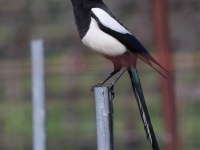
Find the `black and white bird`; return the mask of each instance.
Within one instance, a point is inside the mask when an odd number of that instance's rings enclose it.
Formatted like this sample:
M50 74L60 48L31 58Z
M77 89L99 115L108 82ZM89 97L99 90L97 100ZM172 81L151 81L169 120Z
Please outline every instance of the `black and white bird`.
M118 73L117 77L110 85L111 89L123 73L124 73L127 69L131 77L132 82L133 80L131 73L131 67L135 67L136 63L136 58L140 59L153 68L166 78L168 71L160 65L148 52L144 47L129 30L121 24L110 11L107 7L102 0L71 0L72 2L75 20L78 30L79 35L84 45L85 45L98 53L104 57L112 61L114 66L114 71L109 74L105 79L95 86L100 86L104 84L107 80L115 74ZM146 102L138 102L145 127L147 134L148 138L152 145L152 135L150 132L151 123L149 123L150 120L146 106L143 109L143 104ZM141 90L136 86L139 80L139 78L133 85L136 92L136 99L144 99L142 95L140 98ZM154 143L154 147L156 147Z
M95 51L113 62L114 67L114 71L104 80L96 86L100 86L112 76L118 72L126 65L130 66L130 62L128 60L129 57L135 55L157 71L165 77L167 76L167 72L148 52L141 43L137 40L133 34L119 22L104 3L102 0L71 0L72 2L75 20L78 30L79 35L84 45Z

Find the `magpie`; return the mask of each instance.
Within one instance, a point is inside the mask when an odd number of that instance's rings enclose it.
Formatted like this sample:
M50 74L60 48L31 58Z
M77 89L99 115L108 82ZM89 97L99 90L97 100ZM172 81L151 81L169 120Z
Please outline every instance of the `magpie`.
M96 86L101 86L106 81L115 74L121 69L122 74L124 70L124 66L130 66L130 61L128 61L131 56L136 55L140 59L156 70L167 79L167 70L160 65L148 52L144 47L129 30L125 27L123 25L111 12L102 0L71 0L72 2L75 20L78 30L79 35L84 45L95 51L104 57L112 61L114 66L114 71L110 74L101 82Z
M83 44L112 62L114 67L114 71L112 72L103 80L94 86L101 86L109 79L118 72L116 79L109 85L112 90L116 83L123 73L127 70L130 76L136 98L137 99L143 121L148 138L151 143L153 147L158 147L156 142L156 144L152 142L152 133L151 124L141 87L140 86L139 77L137 76L136 63L136 59L139 58L166 78L168 71L157 62L149 53L145 48L131 32L113 15L109 9L102 0L71 0L73 7L74 16L79 35L83 43Z

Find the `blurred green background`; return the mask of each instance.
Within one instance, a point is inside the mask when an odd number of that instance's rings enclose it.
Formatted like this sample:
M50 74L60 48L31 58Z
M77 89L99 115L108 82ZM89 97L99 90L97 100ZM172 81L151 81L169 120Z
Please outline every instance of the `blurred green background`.
M19 0L15 1L11 0L1 0L0 3L0 150L29 150L33 148L32 139L32 113L30 43L32 39L43 39L45 44L45 54L46 58L45 65L46 97L47 123L47 150L79 150L81 149L92 150L96 149L95 107L93 94L90 90L91 86L95 84L99 81L112 70L112 64L108 61L91 52L83 46L78 36L74 22L70 0ZM175 90L177 103L178 119L178 129L181 140L180 144L181 150L199 150L200 144L199 140L200 136L199 120L200 116L200 80L199 76L200 70L200 1L196 0L169 0L170 16L170 25L174 54L173 56L175 68ZM115 88L116 92L114 103L114 126L115 150L128 150L132 149L137 150L142 150L151 149L145 134L135 98L132 92L128 74L125 74L120 80ZM124 24L145 46L156 58L154 35L151 8L151 1L147 0L139 1L141 0L104 0L113 12ZM143 63L144 62L138 61L138 68L144 93L151 118L161 149L163 149L166 138L164 130L160 90L160 75Z

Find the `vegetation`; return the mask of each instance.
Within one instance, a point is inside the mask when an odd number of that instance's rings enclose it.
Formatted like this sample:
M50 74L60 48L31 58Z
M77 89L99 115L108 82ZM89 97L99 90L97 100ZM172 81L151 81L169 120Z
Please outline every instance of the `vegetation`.
M47 127L47 146L49 150L57 149L61 150L67 149L71 150L88 149L96 149L95 105L92 93L89 88L107 74L112 67L110 63L99 57L95 59L88 57L84 59L76 69L70 70L71 64L77 64L76 61L80 61L80 57L74 57L73 62L66 56L60 58L56 57L52 58L46 60L46 101L47 119L46 123ZM9 76L3 77L1 71L1 81L0 114L0 132L2 137L1 141L2 150L16 149L27 150L32 148L32 114L31 91L30 62L26 60L22 60L17 63L13 63L9 61L1 61L2 64L14 72L13 76ZM114 119L115 145L116 149L131 149L135 146L135 149L146 149L149 147L137 106L130 84L128 74L125 74L118 83L115 89L117 93L114 102ZM179 124L179 128L183 149L197 150L199 146L199 127L198 129L199 104L198 95L195 95L195 91L188 93L183 87L180 95L179 91L177 97ZM165 139L162 111L162 106L159 88L158 79L159 75L139 61L138 64L139 72L144 92L151 117L160 146L163 147ZM193 71L193 76L190 76L190 72L183 74L179 69L177 86L182 83L193 88L194 84L198 79L197 72ZM17 86L13 86L16 81L20 81ZM10 95L5 94L9 87ZM6 85L9 80L11 84ZM3 73L9 74L7 71ZM95 66L90 64L97 64Z
M93 95L90 89L91 85L95 84L112 69L111 64L104 59L99 57L95 54L91 54L81 43L75 27L70 0L63 1L53 0L20 0L16 1L6 0L0 0L0 7L0 103L0 150L28 150L32 149L32 113L31 90L30 40L40 38L43 38L45 43L46 67L46 101L47 119L46 123L47 127L47 146L48 150L78 150L83 149L92 150L96 149L96 138L95 115ZM200 105L199 96L199 89L200 85L199 74L200 65L199 60L200 55L198 51L200 47L199 40L200 36L199 21L200 1L192 0L169 0L170 11L171 31L174 51L176 51L174 58L174 62L176 70L176 87L179 131L181 139L181 150L198 150L200 145L198 141L200 137L199 118L199 109ZM127 73L120 80L115 89L117 93L114 103L115 150L144 149L150 149L150 146L146 139L142 123L129 81ZM128 0L120 1L105 0L112 10L149 50L154 51L153 29L151 15L151 1ZM159 75L139 61L138 65L141 81L154 128L159 141L160 146L163 147L166 140L164 129L162 113L162 107L159 83Z

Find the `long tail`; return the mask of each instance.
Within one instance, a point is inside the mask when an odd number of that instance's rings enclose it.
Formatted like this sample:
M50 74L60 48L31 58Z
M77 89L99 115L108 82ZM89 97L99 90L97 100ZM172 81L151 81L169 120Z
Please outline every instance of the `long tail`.
M157 141L150 118L147 107L145 101L145 100L142 89L139 78L136 67L131 65L129 69L128 70L132 84L133 90L136 98L140 113L144 126L144 127L147 137L148 140L152 146L153 150L159 150L159 147Z

